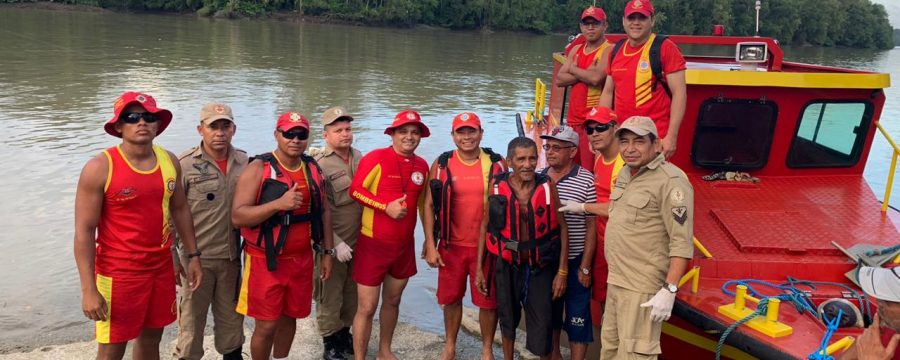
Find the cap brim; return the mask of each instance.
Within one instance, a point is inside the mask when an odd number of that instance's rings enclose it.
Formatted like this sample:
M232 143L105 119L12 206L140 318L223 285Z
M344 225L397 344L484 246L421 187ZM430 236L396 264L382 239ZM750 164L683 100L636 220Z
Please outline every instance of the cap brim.
M897 274L894 269L867 267L861 267L857 275L860 286L866 294L874 298L886 301L895 302L900 302L900 274Z
M606 18L601 18L597 16L593 15L584 15L586 16L582 16L580 20L583 21L583 20L591 18L601 22L606 20L604 19Z
M347 115L343 115L328 121L322 121L323 125L329 125L334 123L338 121L354 121L354 117Z
M425 138L430 136L430 130L424 123L420 122L412 121L408 121L395 126L391 126L385 129L384 134L388 135L392 135L393 131L397 128L404 126L408 124L414 124L420 127L421 137Z
M637 13L639 13L647 17L652 17L653 13L648 10L644 9L642 10L632 10L630 11L626 10L624 14L626 18L631 15Z
M651 133L651 131L644 129L628 127L620 127L614 132L614 136L619 136L620 133L625 130L629 131L637 135L638 136L644 136Z
M219 120L228 120L234 123L234 119L231 117L226 115L222 115L220 116L216 116L201 120L201 123L207 124L211 124L216 121Z

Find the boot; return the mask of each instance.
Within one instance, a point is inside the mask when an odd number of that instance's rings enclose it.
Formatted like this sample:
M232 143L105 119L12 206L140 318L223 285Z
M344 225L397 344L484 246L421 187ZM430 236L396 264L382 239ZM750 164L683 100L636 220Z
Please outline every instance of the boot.
M349 327L344 327L336 334L339 334L342 342L345 346L344 347L344 354L349 358L354 357L353 342L353 338Z
M323 360L347 360L342 351L343 345L341 339L338 333L336 333L331 335L323 337L323 343L324 347L323 356Z
M238 347L237 349L233 350L233 351L223 355L223 360L243 360L242 351L242 347Z

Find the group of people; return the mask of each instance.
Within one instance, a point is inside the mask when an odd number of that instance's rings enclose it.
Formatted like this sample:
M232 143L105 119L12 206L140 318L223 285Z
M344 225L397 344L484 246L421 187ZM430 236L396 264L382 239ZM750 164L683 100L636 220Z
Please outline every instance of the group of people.
M447 340L440 359L454 359L467 285L479 314L483 359L493 359L493 338L499 323L504 359L512 359L516 329L524 309L527 350L546 359L560 359L560 332L566 330L573 359L584 359L596 325L600 327L601 359L654 359L660 354L660 324L670 317L678 287L693 252L693 189L684 172L665 160L674 153L685 105L684 58L673 42L652 33L655 12L650 1L634 0L627 3L622 21L628 38L616 44L605 41L606 16L602 8L588 7L580 16L581 36L567 48L568 62L559 70L557 86L571 86L567 124L541 136L542 145L525 136L510 140L504 156L480 145L485 132L477 113L465 112L453 116L450 135L456 147L429 164L415 152L430 130L415 110L400 111L385 130L392 145L363 153L353 145L353 116L342 107L331 107L319 117L325 148L309 152L310 137L319 130L300 112L287 112L276 118L273 151L251 157L231 144L238 125L229 105L210 103L201 108L197 129L202 142L178 156L153 144L173 118L147 94L127 91L114 102L114 115L105 125L106 132L123 140L88 161L78 182L75 211L75 255L82 287L82 307L86 317L96 322L98 358L121 359L131 339L135 359L158 358L163 328L177 319L179 332L174 356L181 359L201 359L208 310L212 308L216 349L226 359L241 359L244 315L256 320L249 347L252 359L287 358L299 319L310 316L314 300L324 359L365 358L375 313L379 311L378 359L396 359L390 348L404 288L416 273L415 230L418 215L422 220L425 240L421 256L438 271L437 301L443 310ZM548 167L537 170L541 146ZM181 286L181 302L176 304L176 282Z

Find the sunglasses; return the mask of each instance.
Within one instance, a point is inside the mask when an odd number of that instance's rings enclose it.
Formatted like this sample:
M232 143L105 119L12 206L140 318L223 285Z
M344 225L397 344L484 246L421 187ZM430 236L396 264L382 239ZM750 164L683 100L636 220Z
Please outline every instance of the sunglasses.
M281 135L282 136L286 139L291 140L296 139L303 140L307 140L309 136L309 132L305 131L290 131L288 132L280 131Z
M607 131L615 125L611 123L609 124L601 124L591 127L592 126L587 126L585 127L585 131L587 135L591 135L595 132L600 133Z
M564 146L554 145L544 144L542 147L545 151L552 150L555 152L557 152L563 149L571 148L575 147L574 145Z
M147 123L153 123L159 121L159 116L152 113L146 112L130 112L126 113L122 113L118 120L128 124L136 124L142 119Z

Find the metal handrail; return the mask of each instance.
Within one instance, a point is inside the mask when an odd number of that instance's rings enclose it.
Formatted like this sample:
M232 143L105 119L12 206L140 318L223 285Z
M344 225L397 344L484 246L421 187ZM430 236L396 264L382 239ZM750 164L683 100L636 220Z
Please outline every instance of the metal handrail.
M891 194L892 186L898 158L900 155L900 148L881 125L880 122L875 122L875 125L893 149L892 158L887 180L886 187L881 210L883 213L886 212L889 206L889 201Z

